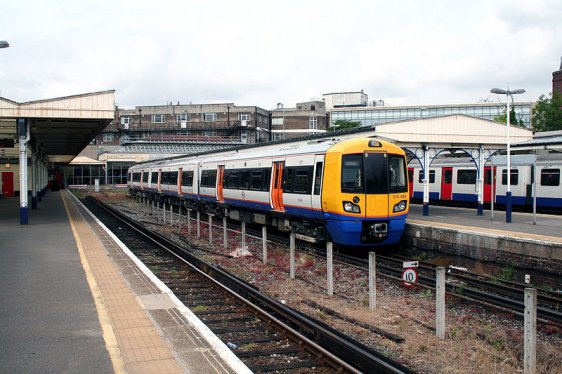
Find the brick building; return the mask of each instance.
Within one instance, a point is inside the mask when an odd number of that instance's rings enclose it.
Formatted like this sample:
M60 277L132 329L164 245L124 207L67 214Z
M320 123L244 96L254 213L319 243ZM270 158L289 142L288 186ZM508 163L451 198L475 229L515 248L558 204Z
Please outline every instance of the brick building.
M561 59L561 63L560 68L559 70L552 73L553 77L552 82L552 93L557 92L562 95L562 57Z

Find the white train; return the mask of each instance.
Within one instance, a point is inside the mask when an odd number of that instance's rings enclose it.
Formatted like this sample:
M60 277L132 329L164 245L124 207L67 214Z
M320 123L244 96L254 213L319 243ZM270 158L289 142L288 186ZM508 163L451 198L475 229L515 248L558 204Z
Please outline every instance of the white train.
M511 180L512 204L524 208L531 208L533 203L533 183L536 174L537 178L537 208L553 209L562 207L562 187L560 183L560 171L562 167L562 154L537 155L536 172L534 165L518 165L518 155L512 155ZM478 203L478 197L476 188L477 172L475 164L468 158L445 158L434 160L429 169L429 196L430 202L455 203ZM485 166L484 175L484 203L491 203L493 196L495 204L505 204L507 187L507 166ZM423 187L421 167L417 161L411 161L408 166L410 195L413 200L423 200Z

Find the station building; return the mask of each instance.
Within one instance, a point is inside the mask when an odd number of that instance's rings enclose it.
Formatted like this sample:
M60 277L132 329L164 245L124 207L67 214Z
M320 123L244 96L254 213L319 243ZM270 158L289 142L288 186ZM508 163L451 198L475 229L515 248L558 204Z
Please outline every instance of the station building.
M491 120L505 113L506 107L505 103L491 103L436 105L394 106L386 106L383 100L369 101L366 95L362 92L349 92L324 94L323 97L330 115L330 126L334 125L336 121L340 120L360 122L363 127L404 120L447 115L460 114ZM516 118L525 128L530 128L532 111L535 102L514 102L512 106L516 114Z

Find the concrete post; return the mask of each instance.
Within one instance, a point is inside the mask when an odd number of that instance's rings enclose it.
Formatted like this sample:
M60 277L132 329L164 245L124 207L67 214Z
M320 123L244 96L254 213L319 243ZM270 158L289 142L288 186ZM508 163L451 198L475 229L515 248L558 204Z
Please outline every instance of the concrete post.
M445 339L445 267L437 267L436 274L436 336L441 339Z
M197 211L197 237L200 238L200 213L201 212Z
M537 304L537 290L532 288L525 288L524 297L525 310L524 311L524 374L536 374L536 346L537 342L536 338Z
M188 209L187 214L188 214L187 219L188 230L188 234L191 235L192 231L191 222L191 209Z
M173 206L174 205L170 204L170 225L173 225Z
M327 254L327 293L329 296L333 296L334 291L333 276L333 243L331 242L327 242L327 248L326 246Z
M291 232L290 235L290 279L295 279L295 252L296 240L296 236L294 232Z
M242 220L241 227L242 232L241 235L241 249L245 250L246 248L246 223L243 221Z
M180 207L182 206L178 207L178 228L181 232L182 224L182 207Z
M225 215L223 218L223 248L226 249L227 249L228 242L227 231L227 218Z
M212 243L213 240L212 235L213 217L213 215L212 214L208 214L208 223L209 243L213 244Z
M268 260L267 247L267 226L263 225L262 228L262 260L264 265L267 265Z
M369 252L369 305L369 309L373 310L376 309L376 256L375 252Z

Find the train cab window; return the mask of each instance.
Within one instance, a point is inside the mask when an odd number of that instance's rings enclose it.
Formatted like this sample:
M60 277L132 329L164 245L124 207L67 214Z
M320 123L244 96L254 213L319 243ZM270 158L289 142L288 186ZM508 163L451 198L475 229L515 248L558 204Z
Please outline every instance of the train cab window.
M146 171L144 172L143 173L142 178L142 182L144 183L148 183L149 177L149 173L150 172Z
M429 173L429 183L435 183L435 170L430 170ZM418 183L423 183L423 170L420 170L419 177Z
M389 155L388 158L388 172L389 188L389 192L393 193L406 192L408 191L406 173L406 166L404 157L399 156Z
M316 165L314 188L313 194L316 195L320 195L321 181L322 181L323 163L321 162L317 162Z
M201 184L200 182L201 187L205 187L214 188L216 185L216 170L203 170L201 174Z
M151 183L153 184L157 184L158 182L158 173L157 171L153 171L152 173L151 171Z
M511 169L510 174L510 185L517 185L518 183L518 169ZM501 184L503 185L507 185L507 169L503 169L505 170L502 170L502 179Z
M541 172L541 185L544 186L559 186L560 184L560 169L542 169Z
M193 178L194 172L192 171L182 171L182 186L187 186L189 187L193 186Z
M471 185L475 185L476 183L476 174L477 174L476 170L458 170L457 173L457 182L458 184Z
M364 193L363 172L363 155L359 154L354 154L350 155L343 155L342 158L341 189L341 192L346 193Z

